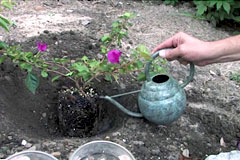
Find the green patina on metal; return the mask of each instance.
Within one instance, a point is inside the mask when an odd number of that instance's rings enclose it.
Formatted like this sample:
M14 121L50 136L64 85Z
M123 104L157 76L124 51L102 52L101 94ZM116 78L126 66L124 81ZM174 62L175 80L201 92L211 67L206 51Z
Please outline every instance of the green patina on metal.
M150 77L149 73L149 69L151 65L153 60L159 55L159 51L152 55L153 59L146 64L145 71L146 76L147 80L143 85L141 90L134 91L126 93L116 95L112 96L102 96L99 98L103 98L109 101L117 107L122 111L130 116L137 117L143 117L150 121L154 123L163 125L167 125L178 119L183 113L185 109L186 105L186 98L185 93L183 88L192 80L195 72L194 65L193 63L190 63L190 74L187 79L184 83L180 84L172 77L168 75L163 74L159 74L152 77ZM113 98L122 96L130 94L134 94L135 93L139 93L138 100L138 105L141 113L137 113L130 111L117 102Z

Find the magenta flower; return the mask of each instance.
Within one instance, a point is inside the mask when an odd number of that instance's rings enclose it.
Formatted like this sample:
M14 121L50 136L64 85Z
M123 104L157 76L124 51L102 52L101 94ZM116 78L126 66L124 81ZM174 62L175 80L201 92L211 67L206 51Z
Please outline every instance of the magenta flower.
M37 46L39 51L42 52L46 51L47 47L47 44L43 44L39 42L37 42Z
M108 61L114 64L116 63L120 63L119 59L121 54L122 54L122 52L118 50L112 50L108 52L107 55Z

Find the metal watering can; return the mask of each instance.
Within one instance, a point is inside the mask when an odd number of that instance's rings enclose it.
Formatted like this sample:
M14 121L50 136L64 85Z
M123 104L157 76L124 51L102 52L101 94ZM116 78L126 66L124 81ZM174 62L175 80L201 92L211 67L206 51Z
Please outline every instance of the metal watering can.
M155 58L159 56L159 52L168 49L172 48L166 48L155 53L151 56L152 60L147 63L145 69L145 73L147 81L145 82L140 90L130 92L116 95L112 96L101 96L99 97L109 101L125 113L130 116L137 117L143 117L152 122L156 124L167 125L178 119L183 113L185 109L186 105L186 98L185 93L183 88L192 80L195 72L194 65L193 63L190 63L190 74L185 82L179 84L177 80L172 77L168 75L162 74L158 74L150 77L149 73L149 69L152 62ZM140 92L138 99L138 103L139 109L141 113L136 113L129 110L124 107L116 101L113 98L131 94Z

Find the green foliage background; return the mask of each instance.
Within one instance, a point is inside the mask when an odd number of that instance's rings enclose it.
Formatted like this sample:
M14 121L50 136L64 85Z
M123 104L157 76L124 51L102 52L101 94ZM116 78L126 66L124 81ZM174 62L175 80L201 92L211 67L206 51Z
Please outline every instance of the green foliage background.
M12 10L13 6L17 4L13 1L11 0L1 0L0 3L0 27L1 27L7 31L8 31L11 24L11 21L4 17L1 13L6 8Z
M193 4L196 9L196 11L194 15L192 15L193 17L209 21L211 23L215 26L222 23L222 22L227 20L228 21L236 24L240 24L240 1L234 0L224 0L218 1L220 0L202 1L195 0L193 1L189 1L189 3L193 3ZM178 0L165 0L164 3L168 5L168 4L172 5L176 5L182 3L182 1Z

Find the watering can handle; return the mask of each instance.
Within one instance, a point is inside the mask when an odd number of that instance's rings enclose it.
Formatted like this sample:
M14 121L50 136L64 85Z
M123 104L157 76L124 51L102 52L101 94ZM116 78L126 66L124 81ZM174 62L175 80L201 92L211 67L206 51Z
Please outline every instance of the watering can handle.
M147 63L145 69L145 73L147 81L151 81L151 78L149 74L150 65L151 65L153 60L157 57L159 57L159 52L165 50L170 50L174 48L166 48L161 50L160 50L156 52L153 54L152 54L151 58L152 56L152 60ZM190 73L186 81L179 85L183 88L192 81L194 75L195 69L193 68L195 68L193 63L191 61L190 64Z

